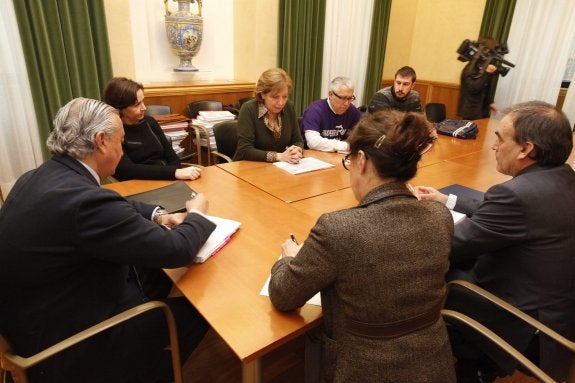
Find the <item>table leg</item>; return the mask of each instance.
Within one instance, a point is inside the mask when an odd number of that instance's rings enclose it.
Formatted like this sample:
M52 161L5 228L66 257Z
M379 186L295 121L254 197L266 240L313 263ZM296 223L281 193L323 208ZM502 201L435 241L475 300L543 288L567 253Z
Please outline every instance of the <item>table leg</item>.
M262 381L261 360L259 357L251 362L247 363L242 363L242 383L259 383Z

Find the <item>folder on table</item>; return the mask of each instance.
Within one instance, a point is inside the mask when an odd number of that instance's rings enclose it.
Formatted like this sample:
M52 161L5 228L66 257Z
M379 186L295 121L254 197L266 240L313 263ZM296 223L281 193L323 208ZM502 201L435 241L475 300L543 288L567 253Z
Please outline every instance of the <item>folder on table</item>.
M193 195L198 194L193 190L183 181L179 181L169 185L148 191L134 194L124 197L128 200L139 201L162 207L170 213L186 211L185 202L191 199Z
M473 199L481 201L484 199L484 193L475 189L470 188L459 184L453 184L440 189L438 190L444 194L453 194L457 196L462 196Z
M213 231L208 239L200 249L194 259L194 263L203 263L210 257L215 254L225 246L230 240L232 236L238 229L241 223L237 221L213 216L207 216L208 219L217 225L215 230Z

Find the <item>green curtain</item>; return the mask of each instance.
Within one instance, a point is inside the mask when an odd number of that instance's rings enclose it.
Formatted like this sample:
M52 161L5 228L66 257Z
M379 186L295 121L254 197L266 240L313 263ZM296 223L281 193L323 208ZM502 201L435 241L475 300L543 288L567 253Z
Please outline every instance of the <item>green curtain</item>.
M387 38L389 22L391 10L391 0L374 0L374 6L372 19L371 34L367 64L364 90L363 97L363 104L367 105L373 96L381 87L382 76Z
M15 11L20 33L41 139L45 141L52 127L52 121L58 109L73 98L82 97L101 99L101 91L112 75L112 69L103 0L13 0ZM48 156L47 150L44 146L44 157Z
M511 26L516 0L487 0L483 16L480 32L480 36L488 36L493 38L500 44L506 43L508 38ZM493 79L493 83L491 87L491 95L492 99L495 93L499 76L498 76Z
M279 0L278 66L284 69L291 76L293 83L291 98L296 112L299 116L311 102L321 97L324 33L326 0Z

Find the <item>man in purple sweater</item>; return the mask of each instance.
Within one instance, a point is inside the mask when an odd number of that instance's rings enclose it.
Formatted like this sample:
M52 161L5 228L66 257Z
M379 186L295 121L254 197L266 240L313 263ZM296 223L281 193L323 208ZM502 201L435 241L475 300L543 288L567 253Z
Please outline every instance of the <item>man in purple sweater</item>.
M361 116L360 111L351 103L355 100L353 83L348 77L336 77L330 82L327 98L315 101L304 111L301 123L302 135L305 139L308 148L316 150L332 152L337 151L348 151L349 147L347 142L345 142L351 130L359 120Z

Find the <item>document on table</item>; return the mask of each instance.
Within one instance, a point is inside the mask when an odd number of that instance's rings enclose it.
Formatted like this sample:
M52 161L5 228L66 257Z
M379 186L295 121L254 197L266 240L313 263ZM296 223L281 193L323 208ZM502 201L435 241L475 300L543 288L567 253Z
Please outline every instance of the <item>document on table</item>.
M207 216L208 219L217 225L215 229L201 248L194 259L194 263L203 263L210 257L215 254L220 250L228 243L232 236L238 229L241 223L237 221L213 216Z
M308 300L306 303L318 306L321 306L321 297L319 291L318 293ZM269 285L271 276L268 276L268 277L263 286L260 292L260 295L267 296L269 296Z
M292 174L298 174L312 171L334 167L335 165L322 161L313 157L303 157L298 164L291 164L287 162L279 161L281 162L275 162L274 165L281 169L286 171Z

